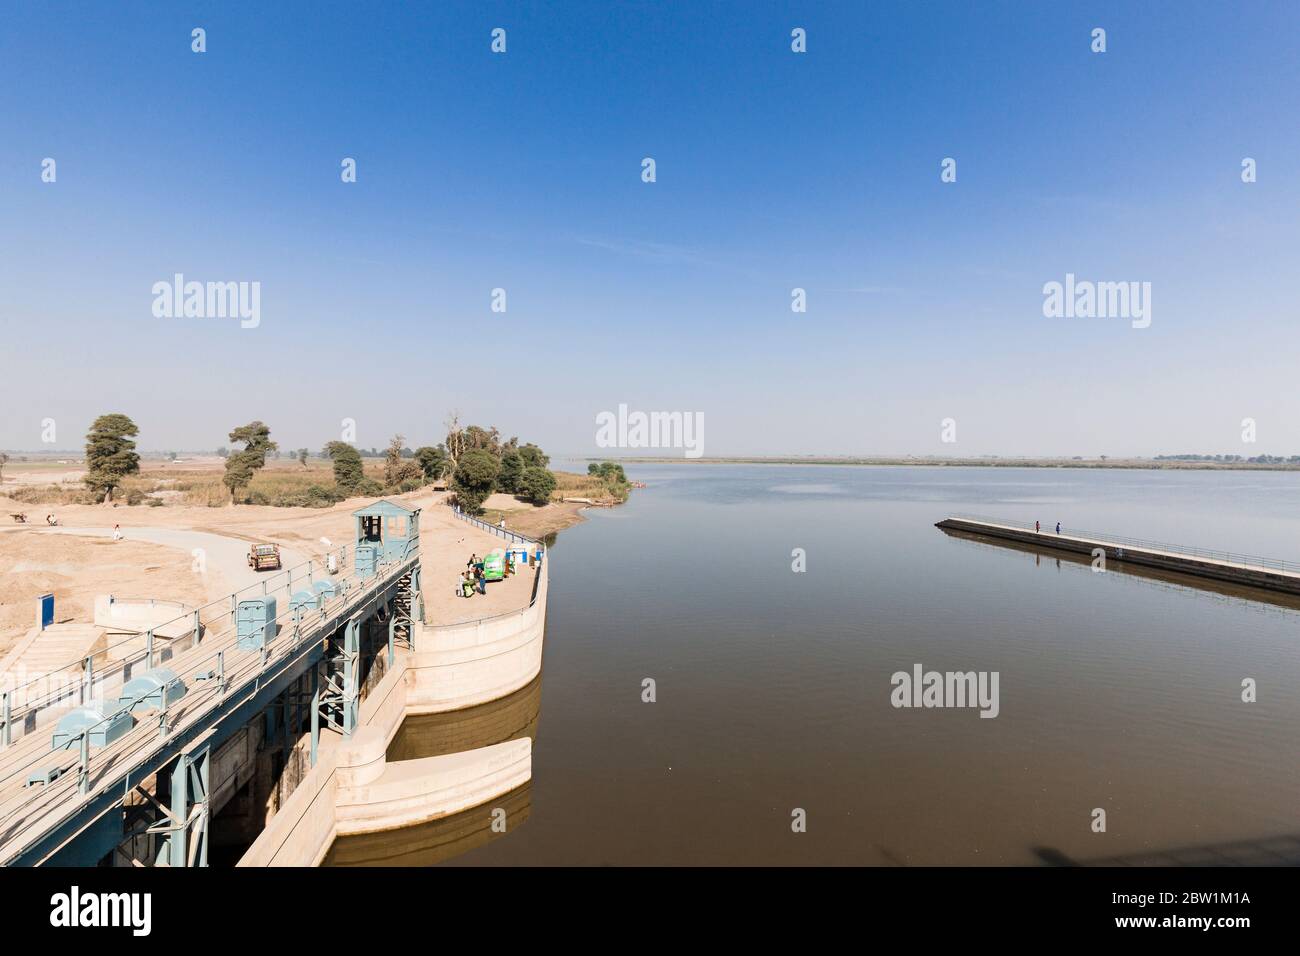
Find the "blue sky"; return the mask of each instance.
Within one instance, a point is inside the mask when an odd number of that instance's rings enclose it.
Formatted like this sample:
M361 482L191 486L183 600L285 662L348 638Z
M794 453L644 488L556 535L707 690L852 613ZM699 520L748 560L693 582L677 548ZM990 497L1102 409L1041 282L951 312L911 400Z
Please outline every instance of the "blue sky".
M594 452L595 414L618 407L704 413L706 454L1011 454L1300 453L1300 393L1295 388L1299 291L1300 5L960 3L443 3L433 4L7 4L0 25L0 447L39 449L43 418L57 421L59 447L76 447L95 414L123 410L140 423L142 448L213 448L234 425L262 417L285 446L320 447L351 417L364 447L402 431L412 444L438 440L448 409L563 453ZM1152 282L1152 326L1138 330L1123 319L1045 319L1042 286L1069 273L1096 280ZM244 330L231 320L154 318L151 286L179 272L194 280L261 282L261 325ZM807 289L808 313L790 312L791 288ZM957 443L940 443L940 419L957 419ZM791 28L807 29L808 53L791 53ZM957 159L957 183L940 183L942 158ZM358 182L340 182L342 158L357 159ZM488 309L494 287L507 289L507 314ZM507 29L507 53L490 52L492 28ZM1257 420L1258 444L1240 442L1244 417ZM190 52L192 28L207 30L207 53ZM1107 29L1107 52L1090 52L1092 28ZM1258 182L1241 183L1242 158L1257 160ZM42 158L57 160L57 183L41 183ZM640 181L645 156L657 160L657 183Z

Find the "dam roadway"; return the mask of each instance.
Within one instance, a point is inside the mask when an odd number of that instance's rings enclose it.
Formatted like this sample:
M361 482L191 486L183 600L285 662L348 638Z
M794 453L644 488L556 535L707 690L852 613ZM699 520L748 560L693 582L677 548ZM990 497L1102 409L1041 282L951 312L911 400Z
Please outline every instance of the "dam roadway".
M1032 525L975 516L952 516L937 522L935 526L941 530L981 536L1086 555L1096 561L1101 554L1106 561L1117 561L1219 581L1300 596L1300 564L1280 560L1224 551L1196 548L1110 535L1064 529L1059 534L1052 530L1036 530Z
M392 602L401 584L418 572L419 554L417 548L404 558L381 564L363 579L356 571L334 577L340 592L294 621L286 595L312 578L310 564L296 581L290 568L276 619L277 634L260 649L240 649L233 624L174 654L165 664L189 687L184 696L166 705L139 713L131 730L102 747L90 747L88 727L64 749L51 749L50 726L36 726L39 710L57 708L70 692L65 685L15 711L6 700L6 740L13 725L27 723L32 729L0 751L0 865L83 863L111 850L122 837L121 826L103 826L137 786L172 762L215 748L267 708L268 704L325 659L328 638L342 629L356 626ZM172 866L207 862L193 857L207 822L205 795L220 782L206 779L206 762L173 799L167 829L194 832L185 859L172 858ZM91 675L85 690L71 689L87 703L96 687L101 694L120 680ZM346 691L343 709L356 708L356 684Z

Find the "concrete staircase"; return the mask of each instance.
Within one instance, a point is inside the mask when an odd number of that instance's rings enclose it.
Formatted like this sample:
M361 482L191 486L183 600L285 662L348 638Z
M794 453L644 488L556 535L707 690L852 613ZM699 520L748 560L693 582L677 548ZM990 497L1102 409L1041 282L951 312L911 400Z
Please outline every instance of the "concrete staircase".
M17 681L27 681L56 671L103 648L104 629L91 624L70 622L51 625L43 630L32 628L0 662L0 674L9 674Z

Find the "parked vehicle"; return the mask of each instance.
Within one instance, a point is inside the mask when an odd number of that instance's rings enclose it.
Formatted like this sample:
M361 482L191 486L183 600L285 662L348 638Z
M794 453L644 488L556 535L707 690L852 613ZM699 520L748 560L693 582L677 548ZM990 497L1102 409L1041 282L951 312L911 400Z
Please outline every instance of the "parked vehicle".
M274 544L255 544L250 547L248 558L249 567L256 571L281 569L281 560L278 546Z
M501 581L505 575L505 556L503 551L496 549L486 555L482 563L484 581Z

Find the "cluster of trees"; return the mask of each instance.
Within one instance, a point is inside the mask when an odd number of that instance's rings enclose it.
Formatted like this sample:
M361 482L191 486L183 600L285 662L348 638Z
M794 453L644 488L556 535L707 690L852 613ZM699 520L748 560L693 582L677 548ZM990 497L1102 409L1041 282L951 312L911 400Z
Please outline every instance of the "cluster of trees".
M472 425L461 427L454 413L448 424L447 439L436 449L445 455L445 469L450 475L450 486L460 507L472 514L482 513L482 503L495 491L516 495L535 504L546 504L557 486L555 476L548 468L550 459L539 447L531 443L520 445L516 436L503 442L497 429Z
M606 461L599 463L591 462L588 466L588 475L602 481L608 494L618 501L626 501L631 491L631 486L621 465L615 462Z
M593 462L588 465L588 474L600 477L608 483L627 484L627 479L623 468L620 464L609 461L598 463Z
M453 414L444 443L412 449L405 445L405 436L395 434L384 454L383 484L365 474L361 451L344 441L330 441L319 454L332 462L335 489L314 485L289 500L273 503L321 505L353 496L373 496L411 491L447 478L459 505L471 513L481 513L485 499L496 490L516 495L539 505L549 501L557 483L549 467L549 457L535 444L520 445L517 438L503 440L498 430L473 425L461 427ZM101 500L110 502L125 478L140 471L140 458L136 451L137 426L128 416L115 413L97 417L86 438L87 485ZM279 449L266 423L256 421L234 428L228 435L233 448L222 447L217 452L226 460L223 481L233 502L267 503L261 493L250 494L249 487L269 456L279 457ZM306 469L309 450L301 447L291 454Z

